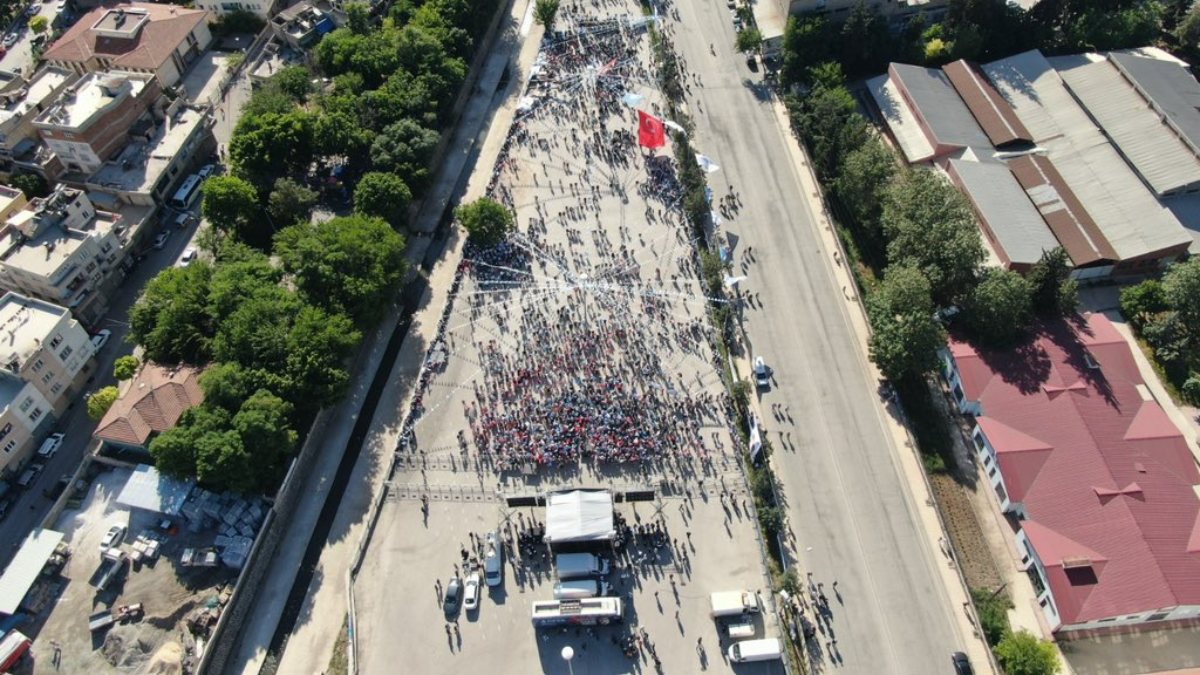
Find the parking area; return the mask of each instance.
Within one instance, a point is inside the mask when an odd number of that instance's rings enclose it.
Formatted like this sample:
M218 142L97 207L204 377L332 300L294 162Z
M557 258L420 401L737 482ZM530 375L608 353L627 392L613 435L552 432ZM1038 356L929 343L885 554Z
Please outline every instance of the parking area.
M492 500L476 500L470 492L447 491L430 501L428 518L422 512L419 490L399 490L382 510L370 550L354 586L359 646L359 667L362 674L394 672L394 664L403 663L413 672L478 672L501 673L566 672L561 650L568 645L576 652L572 665L576 674L652 671L656 655L664 672L783 673L779 660L734 665L727 659L728 636L710 616L711 593L734 590L769 592L764 586L751 521L744 509L745 495L702 492L650 502L620 504L616 510L632 529L661 524L663 539L634 535L624 547L609 555L613 568L604 578L611 586L610 595L625 601L624 623L607 626L534 628L531 618L533 601L553 600L556 578L544 547L507 546L501 587L482 586L478 610L444 614L442 600L446 585L462 567L461 548L473 549L472 539L498 527L502 539L520 542L520 533L545 520L545 508L529 507L509 509ZM754 617L756 638L778 635L777 628L767 614ZM629 639L634 649L625 653Z
M209 50L203 53L189 68L180 85L182 91L186 99L191 103L200 104L217 103L220 97L219 88L220 83L225 74L230 69L229 63L233 55L229 53Z
M95 673L119 670L124 672L184 673L188 664L194 664L204 642L192 639L193 629L200 633L217 618L236 577L236 570L219 564L209 567L181 565L184 549L211 547L215 536L211 529L195 533L184 527L160 528L161 515L120 506L115 500L133 471L94 464L99 470L78 507L65 510L54 528L64 533L71 554L58 576L44 577L25 600L31 611L28 622L19 628L35 640L31 656L17 672ZM101 555L101 542L113 526L124 526L125 533L118 547L130 557L139 537L160 542L157 557L143 557L140 562L126 561L103 590L98 589L110 562ZM101 630L89 630L89 619L99 614L140 603L141 612Z

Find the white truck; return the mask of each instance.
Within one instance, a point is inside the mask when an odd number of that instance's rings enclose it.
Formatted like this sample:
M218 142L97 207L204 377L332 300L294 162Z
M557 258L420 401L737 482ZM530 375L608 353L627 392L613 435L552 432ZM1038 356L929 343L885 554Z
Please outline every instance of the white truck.
M609 571L609 561L589 553L563 553L555 556L555 567L559 580L575 579L607 575Z
M740 615L747 613L756 613L760 611L760 605L756 593L749 591L740 591L733 591L715 592L711 594L711 614L712 618Z
M557 600L578 599L608 596L609 585L606 581L590 579L563 580L556 584L554 590L554 598Z
M765 639L737 641L728 648L727 654L731 662L738 663L781 659L783 655L782 644L778 638L769 638Z

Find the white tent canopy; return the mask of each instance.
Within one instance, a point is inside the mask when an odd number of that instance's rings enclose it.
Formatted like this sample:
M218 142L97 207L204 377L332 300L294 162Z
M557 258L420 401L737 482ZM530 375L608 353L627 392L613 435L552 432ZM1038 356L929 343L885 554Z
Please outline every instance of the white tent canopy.
M576 490L549 494L547 501L547 508L545 541L550 544L558 544L570 542L596 542L612 540L615 536L612 493L606 490Z
M58 545L65 538L63 533L51 530L38 528L29 534L0 579L0 614L11 615L17 612L22 602Z

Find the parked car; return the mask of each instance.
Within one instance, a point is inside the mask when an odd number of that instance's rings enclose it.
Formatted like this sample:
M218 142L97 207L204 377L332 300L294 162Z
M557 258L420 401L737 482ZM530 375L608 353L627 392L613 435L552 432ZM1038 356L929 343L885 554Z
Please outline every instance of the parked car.
M217 165L209 163L200 168L197 174L201 179L206 179L211 176L217 173Z
M41 9L39 5L31 3L26 9L25 12L28 17L31 18L39 14Z
M44 468L43 464L34 463L30 465L21 475L18 479L17 483L22 488L27 488L33 484L37 477Z
M61 14L67 9L68 5L68 0L58 0L56 7L56 12Z
M0 501L0 519L3 519L8 513L11 509L12 504L12 500L7 498Z
M962 652L954 652L952 655L952 661L956 675L973 675L973 670L966 654Z
M40 447L37 453L39 457L49 459L59 450L64 438L64 433L54 433L47 438Z
M103 348L111 336L111 330L107 329L103 329L92 336L91 341L96 351L98 351Z
M118 524L110 527L101 542L100 546L101 550L119 546L126 534L126 525Z
M190 246L185 249L179 261L179 266L184 267L189 265L197 258L198 252L196 248Z
M153 249L160 250L164 248L171 235L170 230L164 230L157 235L154 241L153 245Z
M480 596L480 576L478 572L473 572L466 577L464 588L464 595L463 606L466 611L473 611L478 609Z
M452 618L456 616L458 612L462 594L462 585L461 581L458 577L454 577L448 582L443 602L444 613L447 618Z
M7 48L11 48L19 41L19 36L15 33L9 33L4 36L3 41L3 45Z

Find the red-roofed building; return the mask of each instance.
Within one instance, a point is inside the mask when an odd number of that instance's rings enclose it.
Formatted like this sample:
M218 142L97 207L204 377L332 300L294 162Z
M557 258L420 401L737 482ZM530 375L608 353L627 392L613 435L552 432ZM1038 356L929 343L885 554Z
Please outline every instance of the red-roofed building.
M44 52L43 58L52 65L82 74L108 70L154 74L163 87L172 87L213 40L207 22L213 18L209 12L181 7L177 5L140 2L132 2L94 9L82 17Z
M954 337L943 354L944 373L960 410L974 417L973 442L1002 509L1019 523L1016 539L1047 621L1061 638L1077 632L1171 621L1200 621L1200 472L1184 438L1144 384L1129 346L1104 315L1092 314L1075 324L1060 322L1042 326L1030 342L1002 353L980 350Z
M169 367L146 362L133 378L120 384L119 396L99 423L93 436L104 443L118 448L147 450L149 443L156 435L174 427L187 409L202 403L204 395L199 383L200 369L187 366Z

